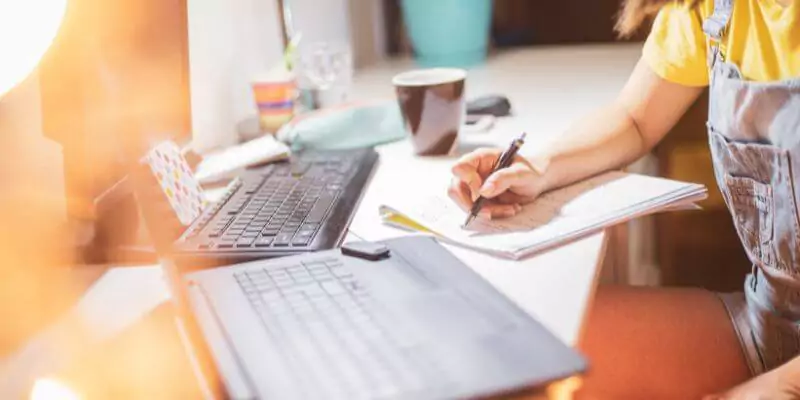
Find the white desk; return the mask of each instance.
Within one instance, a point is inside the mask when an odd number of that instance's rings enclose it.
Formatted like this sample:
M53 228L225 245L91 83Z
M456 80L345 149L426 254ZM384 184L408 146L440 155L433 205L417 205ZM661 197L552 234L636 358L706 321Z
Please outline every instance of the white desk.
M510 136L524 129L531 133L528 150L556 137L574 118L614 96L638 57L639 45L618 45L520 50L494 56L485 67L470 71L467 84L467 96L499 92L510 98L516 116L500 120L492 132L465 136L464 142L506 144ZM74 311L0 366L0 393L21 388L25 381L43 375L98 343L112 338L136 323L144 315L169 298L159 267L110 269L85 295ZM448 246L458 257L540 321L566 343L574 344L579 336L586 309L596 284L596 279L604 248L605 234L601 233L519 262L499 259L469 250ZM409 196L424 190L446 190L452 158L418 158L413 156L409 143L400 142L380 147L380 165L354 219L349 239L381 239L406 233L381 225L377 207L383 201L400 196ZM407 61L384 64L358 73L355 79L355 99L369 99L394 96L389 78L397 72L414 66ZM61 338L80 331L82 347L60 348Z
M468 98L486 94L502 94L510 99L513 117L500 118L491 132L462 135L462 141L469 147L484 143L506 147L510 139L523 131L529 132L529 139L521 153L531 151L554 139L577 118L613 98L623 85L638 58L641 45L602 45L525 49L494 55L485 66L468 71L466 90ZM491 257L474 251L448 246L461 259L549 328L566 343L574 344L579 336L585 312L596 284L603 253L606 235L602 233L537 256L516 262ZM381 201L400 198L429 190L445 190L450 177L449 169L454 160L446 157L414 157L409 142L401 142L380 147L381 163L350 229L360 237L373 240L406 233L380 224L377 211ZM416 67L408 60L387 62L360 72L355 77L354 99L394 98L391 78L396 73Z

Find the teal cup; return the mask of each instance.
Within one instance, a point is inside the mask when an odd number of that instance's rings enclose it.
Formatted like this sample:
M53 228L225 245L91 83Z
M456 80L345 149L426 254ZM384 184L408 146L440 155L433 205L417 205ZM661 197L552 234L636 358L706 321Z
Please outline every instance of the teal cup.
M417 64L423 67L455 67L466 68L483 63L486 57L490 33L492 10L492 0L401 0L401 4L404 20Z

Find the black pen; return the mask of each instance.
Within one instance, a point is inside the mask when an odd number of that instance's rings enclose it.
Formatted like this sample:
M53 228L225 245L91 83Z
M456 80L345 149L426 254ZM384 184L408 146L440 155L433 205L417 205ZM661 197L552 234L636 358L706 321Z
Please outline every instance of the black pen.
M499 170L510 166L517 152L524 143L525 135L524 131L519 137L512 141L508 149L503 152L495 163L492 172L489 176L490 176ZM486 199L482 196L479 196L474 203L468 216L463 226L465 228L476 218L482 207L483 203Z

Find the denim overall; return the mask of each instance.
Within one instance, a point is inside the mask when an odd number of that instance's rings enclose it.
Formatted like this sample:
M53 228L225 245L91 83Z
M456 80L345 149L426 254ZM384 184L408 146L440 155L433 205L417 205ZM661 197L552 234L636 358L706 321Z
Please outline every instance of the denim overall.
M763 83L744 80L737 66L727 62L719 45L725 33L733 9L733 0L715 0L714 11L702 26L709 40L710 90L708 133L716 179L747 255L754 265L745 282L743 294L722 294L723 299L732 318L752 373L759 374L782 364L800 353L800 223L798 219L798 193L795 174L800 172L800 79Z

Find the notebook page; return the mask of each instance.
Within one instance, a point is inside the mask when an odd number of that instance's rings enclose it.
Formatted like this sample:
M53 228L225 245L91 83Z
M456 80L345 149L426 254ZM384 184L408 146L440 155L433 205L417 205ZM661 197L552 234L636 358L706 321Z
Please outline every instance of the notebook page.
M467 228L461 227L468 214L445 196L427 196L414 206L393 208L397 211L442 236L458 243L491 251L514 253L536 245L583 232L588 228L595 228L628 216L638 215L645 211L654 212L668 205L673 205L683 199L696 199L696 194L705 190L702 186L645 176L615 172L610 172L543 195L534 202L523 207L522 211L512 218L489 220L477 219Z

